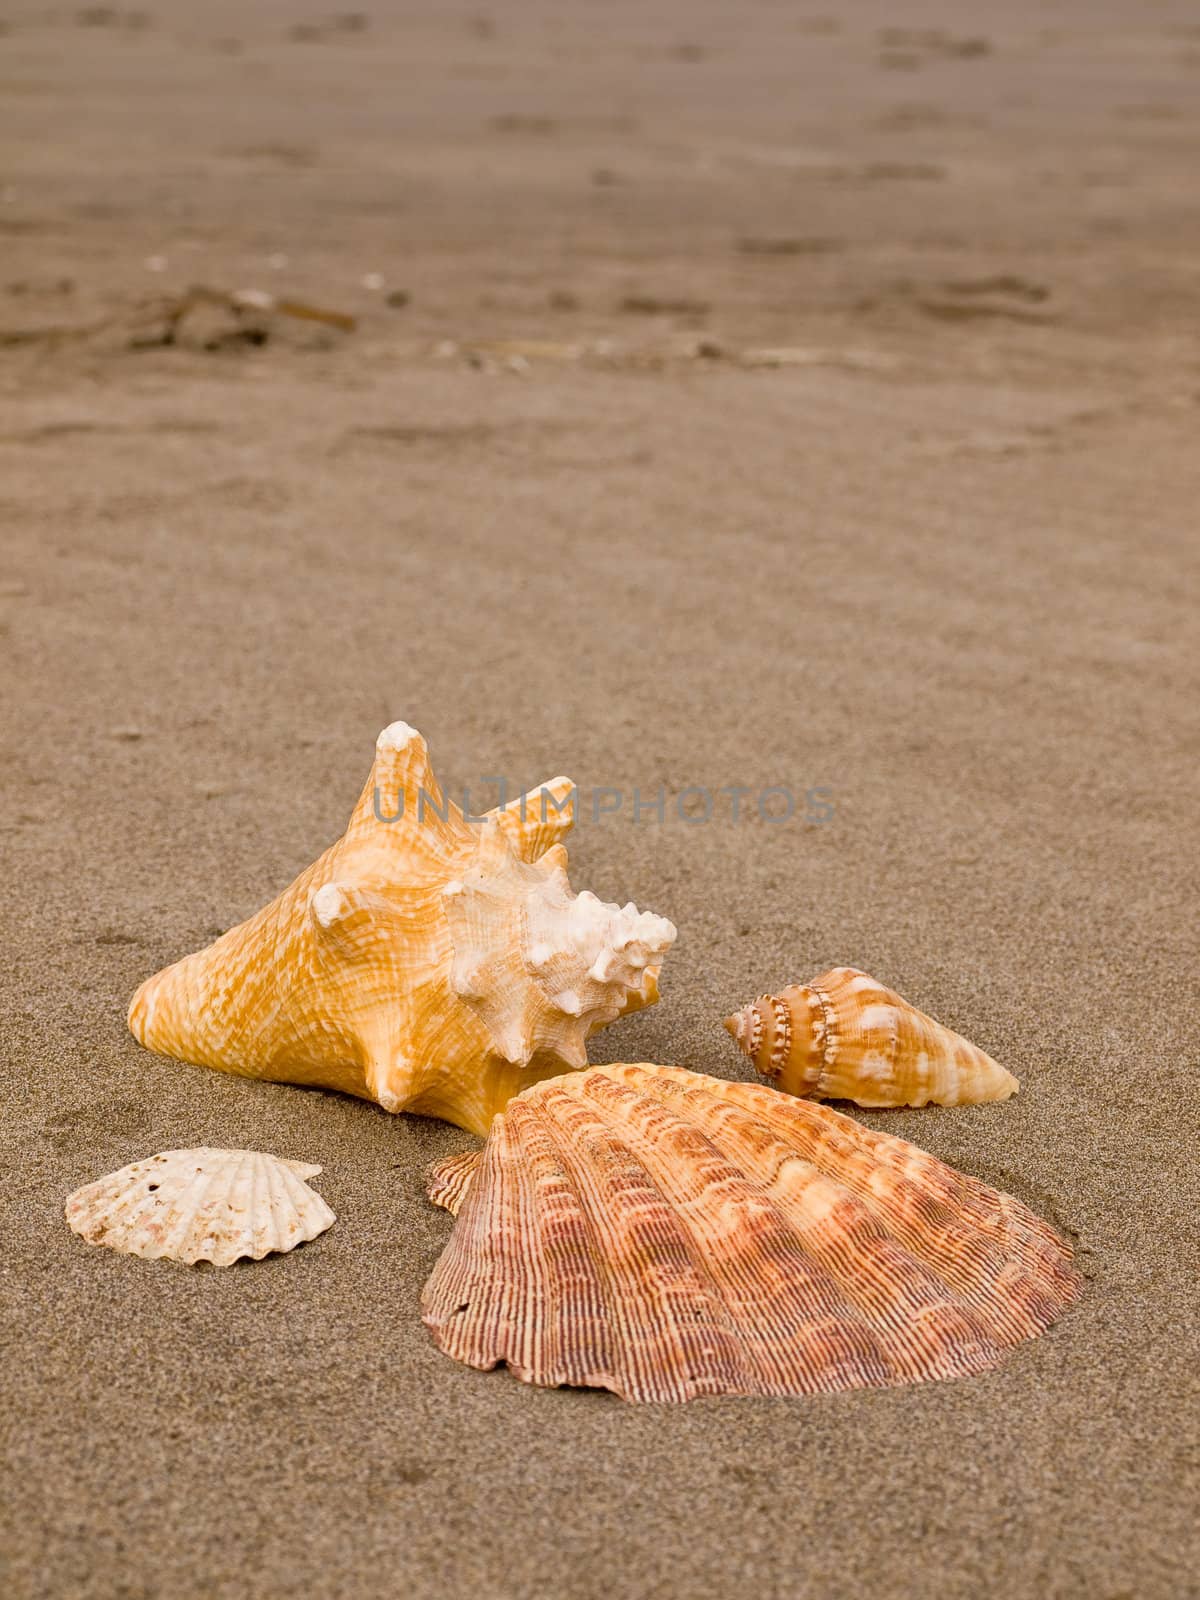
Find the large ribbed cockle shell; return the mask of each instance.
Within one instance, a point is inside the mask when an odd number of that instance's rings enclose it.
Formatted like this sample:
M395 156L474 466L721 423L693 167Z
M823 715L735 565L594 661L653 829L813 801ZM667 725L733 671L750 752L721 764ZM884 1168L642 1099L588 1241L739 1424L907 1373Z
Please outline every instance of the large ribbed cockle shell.
M562 838L573 822L573 785L561 777L477 821L444 796L432 773L424 739L402 722L379 735L373 770L344 835L271 904L200 952L183 959L142 984L130 1005L129 1027L144 1046L186 1061L260 1078L318 1085L373 1099L392 1112L406 1109L444 1118L481 1134L507 1098L533 1082L587 1063L586 1039L595 1029L656 1000L659 967L676 934L670 921L570 890Z
M948 1106L1004 1100L1019 1090L1018 1080L981 1049L933 1019L864 972L842 966L821 974L807 983L762 996L725 1021L725 1026L756 1069L779 1089L798 1096L850 1100L864 1107L923 1106L930 1103Z
M507 1367L526 1383L602 1387L633 1401L681 1401L704 1395L797 1395L956 1377L985 1372L1014 1346L1041 1333L1076 1299L1080 1284L1063 1241L1024 1205L891 1136L871 1131L830 1108L780 1094L764 1085L730 1083L671 1067L620 1063L541 1083L512 1100L495 1121L483 1151L441 1163L432 1173L430 1196L457 1215L454 1231L423 1293L423 1318L443 1352L475 1368Z
M321 1174L322 1167L260 1152L205 1148L166 1151L133 1163L73 1192L64 1204L67 1224L89 1242L148 1259L168 1258L190 1264L202 1262L224 1267L242 1258L258 1260L273 1252L285 1253L325 1232L336 1220L333 1210L305 1181Z

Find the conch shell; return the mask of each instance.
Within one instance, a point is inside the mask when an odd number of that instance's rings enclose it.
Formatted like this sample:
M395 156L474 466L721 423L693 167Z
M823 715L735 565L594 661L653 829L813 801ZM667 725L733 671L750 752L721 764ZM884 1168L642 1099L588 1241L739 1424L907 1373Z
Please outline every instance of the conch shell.
M257 1260L273 1252L287 1252L327 1230L337 1218L325 1201L304 1181L320 1175L322 1167L252 1151L200 1148L168 1151L131 1164L72 1193L64 1204L67 1224L89 1242L150 1260L164 1257L190 1264L202 1261L224 1267L243 1257Z
M657 999L658 969L677 932L666 919L570 890L561 838L571 827L573 785L563 777L473 824L441 793L422 736L399 721L379 735L373 769L344 835L269 906L210 945L150 978L135 994L128 1014L132 1033L148 1048L198 1064L255 1077L328 1087L375 1100L391 1112L405 1109L437 1116L482 1134L510 1095L547 1076L587 1065L585 1040L592 1031Z
M764 995L724 1021L724 1025L757 1070L781 1090L797 1096L851 1100L864 1107L955 1105L1004 1100L1019 1090L1018 1081L981 1049L942 1025L863 972L843 966L821 974L806 985L787 987L777 995Z
M422 1296L423 1317L440 1349L469 1366L488 1370L503 1362L525 1383L602 1387L634 1401L681 1401L703 1395L796 1395L955 1377L985 1371L1013 1346L1044 1331L1077 1296L1081 1285L1064 1242L1020 1202L956 1172L902 1140L871 1131L831 1109L756 1085L725 1082L672 1067L618 1063L541 1083L513 1099L497 1118L481 1154L455 1157L434 1170L430 1191L458 1220Z

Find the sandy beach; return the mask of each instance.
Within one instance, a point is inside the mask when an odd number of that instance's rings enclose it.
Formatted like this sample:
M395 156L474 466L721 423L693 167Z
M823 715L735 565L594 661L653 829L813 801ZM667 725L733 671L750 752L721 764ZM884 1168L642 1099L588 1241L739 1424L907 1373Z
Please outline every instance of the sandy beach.
M1197 1592L1197 735L1200 458L1200 22L1186 3L963 4L566 4L189 6L145 0L136 8L11 6L0 33L0 856L4 878L0 1016L4 1500L0 1587L10 1600L458 1600L832 1600L859 1595L1169 1600ZM573 884L668 915L680 929L656 1006L596 1036L591 1055L749 1077L719 1019L752 996L844 961L873 973L999 1058L1023 1085L1006 1105L859 1114L1024 1201L1073 1240L1088 1287L1078 1307L983 1378L822 1398L632 1407L605 1393L536 1390L441 1356L421 1324L417 1300L453 1224L423 1196L428 1165L474 1142L457 1128L323 1092L247 1081L148 1055L125 1030L127 1001L144 977L257 910L343 830L383 725L399 717L424 732L444 783L487 804L563 771L589 796L571 848ZM68 1191L158 1149L243 1145L315 1162L337 1226L293 1255L207 1272L91 1249L62 1222ZM748 792L737 820L719 795L707 821L684 790ZM769 788L798 802L785 820L759 813Z

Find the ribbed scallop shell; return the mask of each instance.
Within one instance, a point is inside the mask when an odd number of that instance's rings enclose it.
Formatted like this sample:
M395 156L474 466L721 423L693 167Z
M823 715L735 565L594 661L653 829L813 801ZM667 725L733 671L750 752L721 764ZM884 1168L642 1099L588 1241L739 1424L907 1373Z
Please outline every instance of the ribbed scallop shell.
M794 1095L850 1100L864 1107L955 1105L1004 1100L1019 1090L1018 1081L980 1048L930 1017L867 974L843 966L821 974L807 984L787 987L777 995L764 995L725 1020L725 1026L758 1071L780 1089Z
M988 1370L1013 1346L1042 1332L1079 1294L1067 1245L1025 1206L891 1136L871 1131L827 1107L778 1094L766 1086L729 1083L670 1067L620 1063L541 1083L516 1097L496 1119L481 1157L460 1156L434 1170L433 1189L459 1220L423 1294L423 1318L443 1352L483 1370L503 1362L526 1383L604 1387L632 1401L673 1401L720 1394L795 1395L963 1376Z
M457 1216L470 1185L478 1170L482 1157L482 1150L475 1150L445 1158L430 1170L427 1182L427 1196L435 1205Z
M190 1264L202 1261L225 1267L243 1256L258 1260L272 1252L285 1252L325 1231L337 1219L327 1203L304 1181L320 1174L322 1167L258 1152L200 1148L168 1151L127 1166L73 1192L65 1203L67 1225L89 1242L148 1259L165 1257Z

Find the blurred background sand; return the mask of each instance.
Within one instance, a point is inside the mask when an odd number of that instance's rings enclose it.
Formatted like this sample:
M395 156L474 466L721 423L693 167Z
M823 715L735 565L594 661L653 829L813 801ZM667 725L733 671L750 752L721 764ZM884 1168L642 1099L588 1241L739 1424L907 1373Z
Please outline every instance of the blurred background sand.
M592 1597L1175 1596L1196 1591L1196 800L1200 22L1190 4L571 4L197 7L146 2L137 8L9 6L0 33L0 726L4 961L0 973L5 1431L10 1454L4 1592L15 1597ZM452 787L503 773L515 789L565 770L583 786L668 792L668 821L584 823L572 852L575 884L670 915L681 929L658 1007L599 1037L594 1054L742 1073L719 1017L759 990L855 962L995 1053L1024 1085L1008 1106L864 1115L1025 1200L1075 1238L1090 1290L1076 1312L993 1374L967 1383L811 1400L632 1409L603 1394L539 1392L447 1362L421 1329L416 1300L451 1225L422 1198L426 1164L470 1142L454 1129L324 1094L240 1081L144 1055L124 1030L124 1006L140 978L256 909L341 830L387 720L418 725ZM60 1220L69 1189L158 1148L239 1144L318 1161L338 1226L295 1256L209 1274L89 1250ZM681 822L678 791L731 784L833 789L831 823ZM263 311L266 295L353 317L353 330Z

